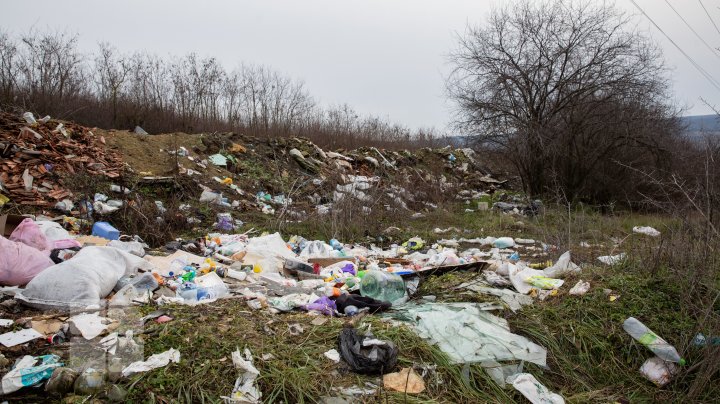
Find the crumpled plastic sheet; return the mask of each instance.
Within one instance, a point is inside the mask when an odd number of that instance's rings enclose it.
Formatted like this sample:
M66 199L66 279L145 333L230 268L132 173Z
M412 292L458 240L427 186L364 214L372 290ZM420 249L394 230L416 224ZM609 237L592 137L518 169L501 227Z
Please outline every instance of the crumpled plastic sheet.
M506 379L507 383L512 384L514 388L525 396L532 404L564 404L565 402L562 396L559 395L550 391L530 374L526 373L520 373L515 375L510 376Z
M180 352L173 348L172 348L164 352L150 356L146 361L142 361L134 362L130 364L122 370L123 378L133 374L152 370L158 368L167 366L170 362L179 363L180 359Z
M244 351L244 358L238 349L232 353L232 358L235 368L244 371L237 379L230 397L222 397L226 403L259 403L261 399L262 394L257 385L256 379L259 377L260 373L253 364L253 360L251 352L246 348Z
M480 283L465 283L458 286L458 288L463 288L480 293L499 297L513 312L520 310L522 306L533 304L533 299L529 296L512 291L513 290L487 287Z
M285 296L274 298L269 299L268 303L274 308L281 311L286 312L292 311L293 309L305 306L315 302L320 298L314 294L309 294L293 293Z
M408 305L397 308L391 315L397 319L410 322L419 336L437 345L450 359L453 363L473 363L477 362L521 360L531 362L543 367L546 366L547 350L522 336L511 333L506 320L483 311L479 305L472 303L427 303L419 305Z

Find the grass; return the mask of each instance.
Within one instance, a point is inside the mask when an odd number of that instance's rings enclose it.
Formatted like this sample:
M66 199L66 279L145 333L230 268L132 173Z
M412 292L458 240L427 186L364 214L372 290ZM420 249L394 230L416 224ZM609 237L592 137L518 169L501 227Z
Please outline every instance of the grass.
M129 389L129 402L217 402L220 396L231 393L237 373L233 368L229 355L236 349L249 348L253 354L255 364L261 375L258 381L265 402L316 402L319 398L339 395L332 389L354 386L364 386L366 381L382 387L381 377L356 375L341 364L335 364L323 356L323 352L337 347L337 337L347 321L335 318L322 325L311 325L312 317L303 314L273 315L260 312L250 312L240 300L227 300L210 305L191 308L182 306L172 307L174 322L152 326L147 330L152 336L145 341L146 355L162 352L172 347L179 347L182 357L180 364L134 376L123 383ZM360 329L370 328L377 338L395 341L400 349L398 365L402 367L414 366L419 369L429 366L437 366L431 377L426 378L427 390L421 394L411 396L379 389L375 396L362 398L368 401L406 402L483 402L498 401L498 397L510 398L507 392L492 387L492 383L479 366L470 365L470 378L466 380L462 375L462 365L451 365L444 354L421 339L407 327L393 325L374 317L365 317L355 325ZM288 331L288 324L299 323L305 329L300 336L292 336ZM273 354L270 360L261 359L264 354Z

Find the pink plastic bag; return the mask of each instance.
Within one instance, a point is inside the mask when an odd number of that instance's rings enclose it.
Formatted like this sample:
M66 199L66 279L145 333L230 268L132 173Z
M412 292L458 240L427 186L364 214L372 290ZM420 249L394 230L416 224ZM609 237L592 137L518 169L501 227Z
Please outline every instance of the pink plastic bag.
M25 219L14 229L9 238L10 241L18 242L33 247L38 250L43 251L50 251L53 247L53 243L49 242L48 240L38 225L31 219Z
M0 236L0 285L5 286L21 286L26 284L38 274L47 268L54 265L51 259L44 253L34 248L22 243L12 241Z

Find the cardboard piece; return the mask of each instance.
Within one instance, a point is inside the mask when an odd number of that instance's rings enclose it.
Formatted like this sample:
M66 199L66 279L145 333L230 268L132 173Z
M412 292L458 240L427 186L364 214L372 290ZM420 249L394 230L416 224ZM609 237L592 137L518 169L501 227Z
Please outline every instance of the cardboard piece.
M89 236L83 236L76 238L76 241L80 243L83 247L90 246L105 246L111 241L102 237L87 235Z
M56 319L51 319L47 320L31 320L31 328L39 332L39 333L47 335L57 333L62 327L64 322Z
M8 214L0 216L0 231L4 237L8 238L13 231L24 219L29 218L35 218L30 215L17 215Z
M31 328L25 329L15 332L10 332L0 335L0 344L6 347L11 347L25 343L33 340L39 338L43 338L42 334Z
M423 392L425 389L425 385L423 379L411 368L405 368L398 372L387 374L383 376L383 383L385 388L391 390L411 394L417 394Z

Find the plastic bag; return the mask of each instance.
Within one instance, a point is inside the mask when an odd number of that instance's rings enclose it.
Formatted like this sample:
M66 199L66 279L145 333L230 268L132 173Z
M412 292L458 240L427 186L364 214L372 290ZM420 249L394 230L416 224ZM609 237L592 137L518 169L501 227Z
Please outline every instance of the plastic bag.
M672 362L665 361L661 358L656 356L648 359L644 362L640 369L642 375L659 387L661 387L668 383L677 372L678 368L676 364Z
M12 241L0 236L0 285L5 286L21 286L26 284L45 269L53 266L53 261L43 252L22 243Z
M647 235L653 237L659 237L661 234L658 230L652 227L648 226L636 226L634 227L633 228L633 232L636 233Z
M557 289L563 285L564 281L562 280L550 278L545 276L537 275L533 275L526 279L527 283L538 288L548 290L553 289Z
M368 297L351 294L344 294L336 298L335 302L340 313L344 313L347 306L354 306L359 309L368 308L370 313L375 313L389 309L392 305L388 302L385 302Z
M34 223L39 227L39 228L45 236L47 240L52 242L56 241L73 239L69 232L62 227L59 223L51 221L43 220L39 220Z
M390 341L383 341L375 339L371 336L360 336L354 328L344 328L341 332L338 339L339 350L343 359L350 367L356 373L369 375L390 373L395 367L397 363L398 350L394 343Z
M590 283L579 280L574 287L570 289L569 294L572 295L583 295L587 293L589 291L590 287Z
M515 375L510 376L506 379L507 383L511 383L515 389L521 393L533 404L564 404L565 402L562 396L559 395L548 390L545 386L535 379L533 375L526 373L520 373Z
M551 278L559 278L571 273L579 273L582 269L571 261L571 256L570 251L566 251L566 252L562 254L556 263L552 266L543 270L544 276Z
M8 394L18 390L26 386L31 386L50 378L55 368L63 366L59 361L60 357L56 355L45 355L37 357L25 356L17 362L13 369L3 376L1 384L2 388L1 394ZM38 360L41 363L37 364Z
M318 240L308 242L305 246L301 251L299 255L302 258L326 258L335 256L333 248L328 244L323 241Z
M31 219L27 218L22 221L13 231L10 235L9 239L10 241L19 242L41 251L46 251L52 249L53 245L47 238L38 225Z

